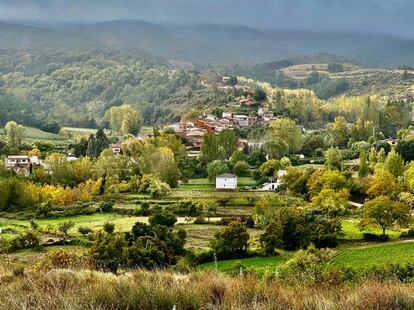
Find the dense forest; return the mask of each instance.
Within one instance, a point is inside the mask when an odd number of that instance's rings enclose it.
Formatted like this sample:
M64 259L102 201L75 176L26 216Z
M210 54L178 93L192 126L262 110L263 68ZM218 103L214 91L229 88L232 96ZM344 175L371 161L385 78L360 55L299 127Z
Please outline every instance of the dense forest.
M201 100L207 102L212 99L203 89L199 74L186 70L174 70L167 64L158 59L144 56L138 56L114 50L78 50L65 52L1 52L0 57L0 103L1 111L0 124L4 124L11 119L33 126L48 129L56 127L56 123L62 126L95 127L105 124L104 114L108 108L125 103L131 104L142 111L146 124L163 123L179 118L183 109L187 109L190 100L194 105ZM181 105L181 110L173 105Z

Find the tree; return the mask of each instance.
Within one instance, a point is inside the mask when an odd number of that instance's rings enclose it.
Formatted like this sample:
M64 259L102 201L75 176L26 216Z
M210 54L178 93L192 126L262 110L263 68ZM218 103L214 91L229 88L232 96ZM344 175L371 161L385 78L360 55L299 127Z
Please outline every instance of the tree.
M70 221L64 221L66 222L61 222L58 226L58 230L63 233L64 233L67 238L68 235L68 231L75 226L74 222Z
M307 177L307 187L311 196L312 197L317 195L324 189L331 189L335 191L338 191L342 189L348 189L348 182L345 176L340 172L336 170L328 170L321 169L314 171L311 175Z
M402 157L405 162L407 162L414 161L414 140L400 140L397 146L396 145L396 150Z
M404 171L404 162L401 156L400 156L393 148L389 154L388 152L388 154L385 161L385 166L393 175L397 177L402 175Z
M177 218L173 213L165 211L159 211L161 212L157 212L151 216L150 216L148 222L149 220L150 225L154 226L155 225L161 225L169 227L172 227L177 222Z
M224 159L228 160L231 156L236 150L238 146L238 138L236 134L233 130L228 129L224 129L226 130L222 130L217 136L217 139L219 147L223 150Z
M207 168L208 178L210 182L215 182L216 176L217 176L224 173L230 173L229 167L228 167L227 163L224 162L219 160L214 160L207 165Z
M107 234L111 234L114 233L115 229L115 224L107 222L103 224L103 229Z
M266 135L266 140L272 140L279 139L285 141L289 148L289 152L292 153L299 151L302 145L302 137L301 130L294 121L288 118L279 118L279 119L272 121L269 127L269 129Z
M364 150L360 152L359 161L358 175L361 179L361 177L365 177L368 173L369 171L369 167L367 163L367 156Z
M315 155L315 151L319 149L325 149L325 142L323 136L319 134L309 134L307 135L306 135L304 140L303 142L302 151L304 155L309 156L313 156Z
M124 249L126 248L127 244L123 235L121 234L109 234L104 232L100 232L96 235L90 251L92 259L94 260L98 267L116 273L119 267L125 263Z
M346 120L343 116L336 116L334 122L327 125L327 129L334 137L338 146L342 147L346 146L349 137L349 133Z
M247 254L248 245L248 241L250 236L246 229L245 225L238 221L234 221L229 224L229 226L216 233L213 240L211 241L210 245L213 250L219 258L229 258L242 257Z
M264 177L276 178L277 171L282 168L281 167L280 161L273 159L267 161L261 165L258 171L259 172L261 177L266 178Z
M207 134L205 135L204 136L204 141L201 147L201 155L204 162L209 163L215 160L225 159L224 149L220 148L217 135L211 134Z
M283 232L283 228L279 220L273 220L266 226L264 232L260 235L259 240L262 250L263 251L265 255L273 255L275 252L275 250L283 245L283 239L282 241Z
M289 152L289 147L287 143L283 140L279 139L276 139L265 142L263 146L263 150L273 159L279 159L288 154Z
M372 197L384 196L388 196L393 194L396 189L397 185L395 176L392 173L385 169L376 169L374 176L370 182L368 187L367 194Z
M369 201L364 204L364 216L363 221L361 221L362 226L365 226L370 223L374 223L381 227L383 235L384 237L386 229L395 223L397 223L401 226L407 225L411 219L409 214L410 210L408 206L400 202L393 201L387 196L380 196Z
M78 232L84 236L85 236L91 233L92 231L93 230L89 227L85 226L79 226L78 228Z
M250 171L250 166L244 161L239 161L234 165L233 170L233 172L238 176L248 176Z
M5 126L4 130L7 137L7 141L10 146L13 147L17 148L21 146L22 145L22 141L25 135L26 131L25 127L21 125L20 125L13 121L9 121Z
M342 155L339 149L331 147L325 153L325 164L329 170L342 170Z
M95 136L94 135L90 135L88 142L86 153L89 157L94 158L98 158L101 153L104 149L108 148L109 142L107 137L103 130L104 129L98 129L98 130Z
M110 122L112 129L119 133L123 135L132 134L137 134L142 126L143 122L142 116L140 112L130 105L125 104L120 106L112 107L105 113Z

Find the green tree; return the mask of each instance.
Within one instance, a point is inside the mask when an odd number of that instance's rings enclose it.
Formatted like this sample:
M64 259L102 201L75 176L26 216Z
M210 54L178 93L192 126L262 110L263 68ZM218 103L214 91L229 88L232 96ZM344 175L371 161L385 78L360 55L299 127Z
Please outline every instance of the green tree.
M5 126L4 128L7 139L8 144L12 147L19 148L22 144L23 138L25 137L26 131L25 127L21 125L20 125L13 121L9 121Z
M283 228L281 224L278 220L273 220L266 226L264 231L260 236L259 240L262 250L263 251L265 255L274 255L276 249L283 246L283 242L282 238L283 234Z
M207 134L205 135L204 136L204 141L202 146L201 147L201 155L204 162L209 163L215 160L225 159L225 156L224 151L219 145L218 136L213 134Z
M334 137L338 146L342 147L346 146L347 143L349 138L349 132L346 120L343 116L337 116L334 121L334 122L327 125L327 129Z
M125 104L120 106L112 107L105 113L110 122L112 129L119 133L123 135L132 134L137 134L142 126L143 122L142 116L140 112L130 105Z
M273 159L279 159L285 156L289 153L289 147L287 143L283 140L279 139L276 139L265 142L263 146L263 150Z
M235 174L238 176L249 176L250 170L250 166L244 161L239 161L234 165L233 170L234 174Z
M210 182L215 182L216 176L217 176L224 173L230 173L229 167L228 167L227 163L224 162L219 160L214 160L207 165L207 168L208 178Z
M376 169L373 177L371 181L367 190L367 194L372 197L384 196L388 196L393 194L397 187L397 182L395 176L390 172L386 169Z
M281 167L280 161L273 159L267 161L261 165L258 171L259 172L261 177L265 178L266 177L276 178L277 171L282 168Z
M408 206L400 202L392 201L389 197L385 196L380 196L369 201L364 204L364 217L361 223L362 227L373 223L381 227L384 237L386 229L393 225L394 223L398 223L400 226L404 226L408 224L410 220L410 216L409 214L410 210Z
M213 240L211 241L210 245L213 250L219 258L229 258L242 257L247 254L248 246L248 241L250 236L246 229L245 225L238 221L234 221L229 224L229 226L216 233Z
M402 175L404 171L404 162L402 158L395 150L396 149L392 149L390 153L388 153L388 154L385 161L385 166L393 175L397 177Z
M325 153L325 164L328 169L333 170L342 170L342 155L339 149L331 147Z
M234 130L226 129L224 130L223 130L217 135L217 139L219 146L223 151L223 155L226 160L230 158L231 156L236 150L238 146L238 138Z
M365 177L368 173L369 171L369 167L367 161L367 156L364 150L360 152L359 161L358 175L361 179L361 177Z
M266 140L274 140L279 139L285 141L289 148L289 152L292 153L299 151L302 145L302 138L301 129L296 125L294 121L288 118L280 118L270 123L269 129L266 135Z
M173 213L165 211L161 211L153 214L153 215L149 217L149 221L150 225L154 226L155 225L161 225L169 227L172 227L177 222L177 218Z
M70 221L64 221L66 222L61 222L58 226L58 230L63 233L64 233L67 238L68 235L68 231L75 226L74 222Z

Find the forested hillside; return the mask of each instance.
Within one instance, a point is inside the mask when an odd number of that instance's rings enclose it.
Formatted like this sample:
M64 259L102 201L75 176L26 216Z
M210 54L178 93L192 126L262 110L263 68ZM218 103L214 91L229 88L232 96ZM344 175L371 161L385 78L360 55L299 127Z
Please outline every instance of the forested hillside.
M79 50L64 52L1 52L0 57L0 109L2 113L0 117L0 125L11 119L19 121L25 124L43 128L57 123L61 126L95 127L104 124L104 112L112 106L128 103L140 109L147 124L164 123L180 117L184 110L199 103L206 104L214 100L200 83L200 75L192 71L172 70L169 65L159 60L143 56L138 56L114 50Z
M406 64L411 65L414 61L414 41L393 36L340 32L275 31L267 31L239 25L191 24L180 25L172 24L157 24L134 20L116 20L96 24L53 27L49 26L39 27L0 23L0 49L67 49L90 48L117 48L146 54L164 58L170 61L179 61L189 63L210 64L256 63L282 60L288 58L299 59L307 55L322 52L345 56L365 65L376 67L395 67Z

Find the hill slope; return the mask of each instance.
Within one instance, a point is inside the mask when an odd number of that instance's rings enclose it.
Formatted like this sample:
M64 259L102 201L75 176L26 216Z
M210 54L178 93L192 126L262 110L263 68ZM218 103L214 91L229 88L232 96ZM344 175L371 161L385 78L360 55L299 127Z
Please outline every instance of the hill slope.
M299 58L304 55L322 52L337 54L354 59L363 64L371 66L385 66L394 67L401 64L414 64L414 40L407 40L396 37L381 35L372 35L356 33L328 32L281 31L277 32L263 31L243 26L217 25L208 24L188 25L159 25L140 21L128 20L111 21L89 25L80 25L68 27L44 28L11 24L0 23L0 49L62 49L85 48L119 48L139 51L154 56L162 57L168 60L172 60L203 64L228 63L240 63L244 62L253 63L275 61L293 57Z

